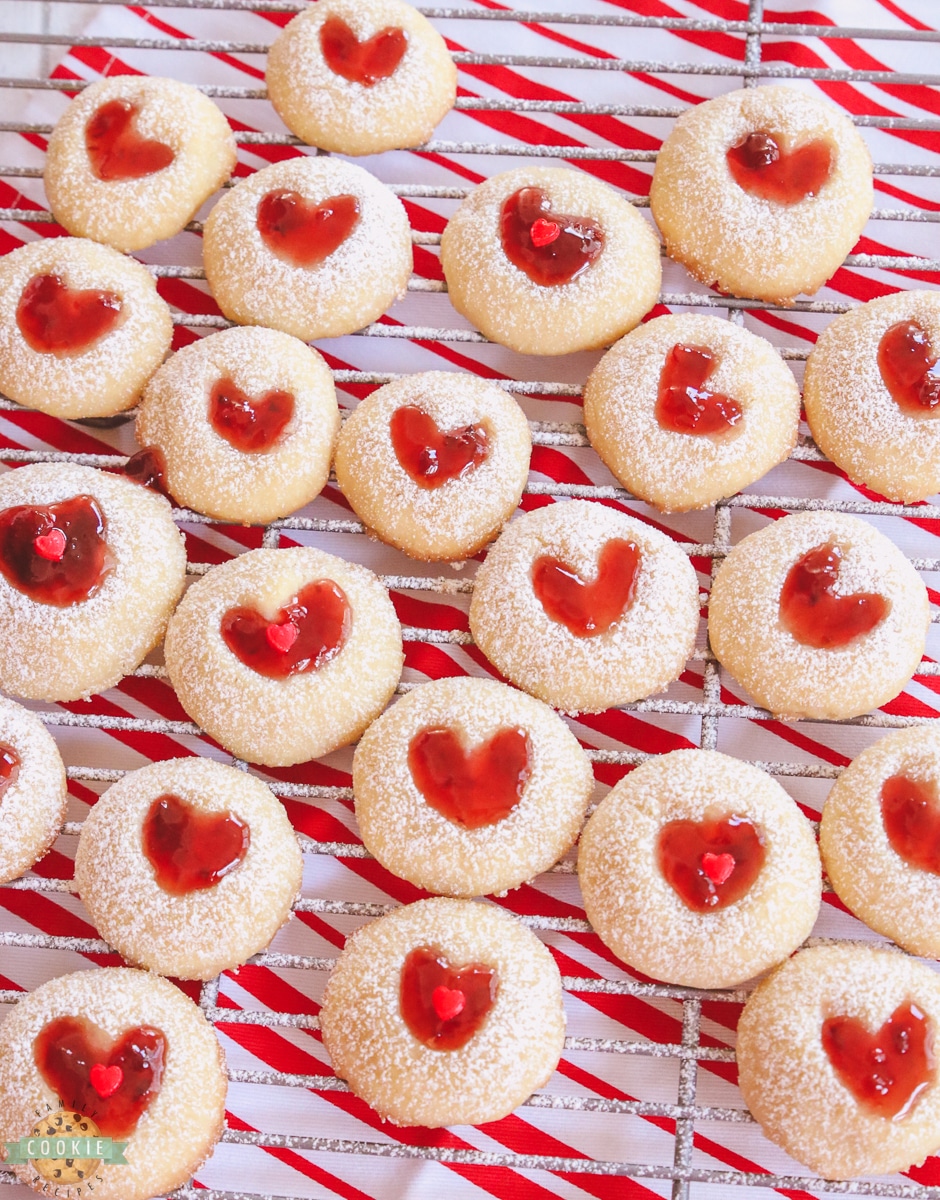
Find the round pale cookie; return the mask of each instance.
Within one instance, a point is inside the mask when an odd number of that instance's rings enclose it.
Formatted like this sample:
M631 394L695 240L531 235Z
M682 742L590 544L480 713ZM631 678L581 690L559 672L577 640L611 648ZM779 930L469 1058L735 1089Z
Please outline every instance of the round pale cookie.
M398 0L323 0L292 20L269 48L266 77L269 98L287 127L309 145L348 155L363 155L413 147L425 142L455 103L457 71L443 38L415 8Z
M359 517L382 539L416 558L430 561L464 559L474 554L494 537L517 508L528 476L531 440L527 419L515 400L495 384L466 373L425 372L395 380L362 400L343 425L337 444L335 463L337 482Z
M783 787L759 768L714 751L680 750L646 761L618 783L589 819L579 842L578 873L587 917L602 940L626 963L659 981L701 988L733 987L784 960L812 931L821 899L821 869L813 828ZM679 889L686 888L694 903L690 904Z
M441 261L452 305L493 341L527 354L558 355L609 344L636 326L656 302L661 282L660 246L651 226L621 194L597 179L573 169L524 167L496 175L474 189L449 221L442 236ZM555 255L554 247L584 220L600 228L603 243L598 255L569 282L541 284L508 257L500 231L505 203L523 188L541 191L551 206L521 234L523 252L537 256L538 270Z
M254 550L213 568L190 588L168 626L165 647L167 671L182 706L220 744L237 757L268 766L285 766L317 758L352 741L381 713L399 683L403 662L401 629L387 592L371 571L311 547ZM283 677L263 674L234 653L222 635L222 620L235 609L250 610L255 631L244 634L250 652L254 638L260 647L259 666L275 670L308 648L306 661L321 665ZM320 583L310 601L305 620L301 592ZM340 615L339 624L333 623L331 607ZM287 637L267 630L286 630Z
M307 341L354 332L373 321L406 292L412 266L411 232L405 208L389 189L360 167L328 156L302 156L276 163L244 179L214 206L205 225L203 247L206 277L213 296L225 315L239 324L263 324ZM304 249L307 236L328 240L320 247L330 250L321 260L306 256ZM259 219L272 229L266 241L259 228Z
M670 538L636 519L602 505L583 501L567 501L534 511L512 522L488 553L476 576L469 617L472 634L481 651L511 682L556 707L569 712L596 711L642 698L661 690L678 677L694 647L699 620L698 584L689 559ZM572 605L583 605L585 620L595 619L595 630L583 637L550 614L534 589L533 573L538 562L548 575L547 584L561 589ZM623 544L635 547L639 557L635 572L610 557ZM613 600L595 595L599 587L609 586Z
M126 1163L97 1160L90 1180L75 1178L72 1158L32 1160L12 1167L18 1179L44 1194L74 1200L92 1195L98 1200L147 1200L184 1184L209 1156L223 1129L227 1086L223 1054L216 1035L198 1007L172 983L146 972L122 968L84 970L50 980L18 1001L4 1021L0 1041L0 1141L14 1141L31 1136L38 1122L66 1109L75 1135L112 1137L123 1144ZM82 1023L72 1043L79 1052L68 1054L81 1081L70 1096L57 1086L53 1058L48 1078L37 1065L37 1039L48 1026L65 1017ZM143 1094L143 1111L129 1129L115 1106L134 1103L138 1086ZM151 1088L158 1071L145 1066L158 1060L163 1065L157 1090ZM66 1046L62 1027L46 1035L58 1034ZM56 1178L49 1165L63 1172ZM86 1132L76 1114L90 1127Z
M266 946L289 917L302 880L302 855L283 807L259 778L202 757L164 761L127 774L99 799L84 822L75 861L75 878L79 893L100 935L131 963L177 978L206 979L238 966Z
M368 729L358 744L353 761L353 786L357 819L365 847L391 872L427 890L461 897L506 892L551 867L574 843L582 826L594 784L592 768L571 731L548 706L496 681L465 677L436 680L410 691Z
M879 364L879 349L883 338L894 326L909 323L919 326L928 344L923 349L923 367L940 356L940 294L926 291L908 291L878 298L842 314L826 327L808 358L804 382L804 405L811 433L822 451L857 483L866 484L890 500L912 503L940 491L940 411L935 383L927 406L915 409L902 408L892 395ZM904 354L913 367L917 360ZM927 384L936 377L928 373Z
M0 883L5 883L23 874L45 854L56 838L66 815L67 787L65 769L55 741L37 716L10 700L0 698Z
M627 490L666 512L704 508L754 482L789 455L797 439L801 394L792 373L769 342L730 322L709 316L684 314L658 317L634 330L607 352L588 379L584 393L584 419L589 440L604 462ZM715 435L704 431L714 421Z
M668 254L699 280L731 294L787 304L801 293L812 294L835 273L863 230L873 205L872 162L868 149L849 118L819 97L786 85L771 85L733 91L692 107L679 118L658 154L650 193L651 211L664 237ZM726 154L754 134L770 135L778 145L780 163L787 164L814 142L829 150L831 166L827 177L795 203L783 203L745 190L733 177ZM786 165L773 170L787 172Z
M940 1033L940 978L925 965L889 949L878 949L858 944L823 945L803 950L771 974L751 995L739 1020L737 1034L739 1085L745 1101L767 1137L824 1178L839 1179L865 1175L886 1175L919 1164L940 1146L940 1094L933 1057ZM899 1072L897 1048L907 1040L898 1026L906 1005L916 1006L927 1025L928 1086L912 1097ZM853 1091L847 1066L866 1076L869 1097L884 1088L892 1105L909 1103L893 1118L872 1108L858 1082ZM839 1034L855 1026L856 1052L837 1069L825 1046L855 1041ZM916 1037L910 1038L912 1067L924 1067L924 1055ZM841 1030L825 1023L841 1018Z
M328 480L332 453L340 422L332 374L319 354L294 337L262 327L232 328L196 341L175 354L157 371L146 388L136 425L136 435L142 446L157 449L162 457L166 489L181 505L222 520L263 524L298 510L318 495ZM258 439L263 448L250 449L251 439Z
M109 688L135 669L162 637L166 623L184 588L186 563L185 546L166 499L119 476L67 462L27 465L0 477L0 687L22 697L54 701L77 700ZM42 597L33 585L52 585L54 595L76 597L61 604Z
M235 140L225 116L211 100L192 85L169 79L121 74L94 82L73 99L50 135L43 177L46 194L55 219L72 234L108 244L121 251L137 251L180 232L207 198L228 179L237 161Z
M931 615L926 588L907 558L881 533L860 519L840 513L820 511L787 516L744 538L720 566L712 586L709 613L709 633L712 649L723 666L760 704L782 719L843 719L867 713L897 696L915 673L923 654ZM875 626L841 645L819 647L799 641L781 620L781 592L791 570L813 550L831 545L843 555L830 594L848 610L863 596L876 596L887 602L887 612Z
M548 949L520 922L495 906L439 897L405 906L364 927L350 938L328 981L320 1016L323 1040L337 1074L383 1118L400 1125L440 1126L485 1123L503 1118L549 1080L564 1046L565 1021L559 972ZM416 1034L401 1014L405 979L421 1020ZM413 951L428 950L438 963L418 972L405 965ZM474 985L460 971L473 965L495 973L488 990L486 974ZM454 1049L436 1045L464 1032L471 1036ZM480 1021L475 1030L460 1027L468 1019ZM413 987L418 974L425 986ZM484 996L477 1008L474 992Z
M169 351L174 330L169 307L157 293L153 276L141 264L107 247L79 238L49 238L27 244L0 258L0 390L12 400L53 416L68 419L109 416L134 406L145 384Z

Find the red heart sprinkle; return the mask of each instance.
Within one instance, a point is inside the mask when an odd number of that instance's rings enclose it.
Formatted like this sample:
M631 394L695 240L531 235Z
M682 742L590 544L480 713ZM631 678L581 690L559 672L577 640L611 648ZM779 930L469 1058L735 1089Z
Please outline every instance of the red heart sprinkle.
M290 622L283 624L273 624L268 626L265 632L266 639L271 646L280 653L286 653L295 642L299 634L297 626Z
M734 869L736 860L733 855L729 853L715 854L707 852L702 855L701 862L702 869L706 875L714 884L719 885L723 884L727 881Z
M561 228L557 223L540 218L532 224L529 232L533 245L539 248L551 244L560 236Z
M33 544L36 553L43 559L54 562L62 561L67 545L67 539L64 533L58 528L52 528L48 533L34 537Z
M435 988L432 994L432 1005L438 1017L443 1021L451 1020L460 1014L464 1009L466 1002L465 994L461 991L440 985Z
M122 1068L117 1065L106 1066L101 1063L96 1063L91 1066L89 1073L89 1080L99 1097L106 1099L115 1094L122 1084L124 1075Z

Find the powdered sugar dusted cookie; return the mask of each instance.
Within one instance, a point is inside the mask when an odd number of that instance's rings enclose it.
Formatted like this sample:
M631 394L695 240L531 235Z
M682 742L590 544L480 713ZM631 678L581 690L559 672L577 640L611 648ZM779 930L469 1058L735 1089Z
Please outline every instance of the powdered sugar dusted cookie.
M431 560L466 559L489 541L516 510L528 475L531 440L528 423L518 404L502 388L467 373L426 372L402 377L362 400L343 426L337 446L335 467L338 483L358 515L378 536L416 558Z
M212 100L191 85L174 80L137 75L120 75L98 80L77 94L57 123L49 140L43 183L54 217L71 233L109 244L122 251L140 250L181 231L204 201L228 179L236 162L235 140L225 117Z
M804 404L811 431L819 447L857 483L866 484L889 499L912 503L940 491L940 380L934 369L940 354L940 294L926 291L908 291L875 299L836 318L822 333L807 362L804 386Z
M742 540L721 565L712 586L708 630L716 657L760 704L783 717L847 718L871 711L895 697L914 674L923 654L930 615L926 588L909 561L882 533L855 517L833 512L808 512L783 518Z
M666 536L638 520L599 504L572 500L538 510L513 521L492 548L477 575L470 611L470 630L483 653L509 680L541 699L566 711L597 711L656 693L677 678L693 649L699 618L698 584L688 557Z
M284 809L265 784L256 777L208 759L191 757L156 763L125 775L100 798L83 824L74 867L79 892L101 936L130 961L162 974L189 979L207 979L241 964L268 944L289 915L301 885L302 855Z
M161 638L168 618L183 590L185 575L185 547L165 499L120 477L68 462L27 465L0 477L0 686L29 699L74 700L111 687L138 665Z
M113 1139L114 1143L126 1143L121 1160L32 1159L12 1168L18 1179L44 1194L74 1200L91 1195L107 1200L147 1200L184 1184L209 1156L223 1129L227 1083L222 1052L212 1027L194 1003L170 982L143 971L114 968L86 970L52 979L18 1001L4 1021L0 1041L0 1140L16 1142L32 1135L60 1135L67 1124L72 1136Z
M390 190L361 168L331 157L301 157L281 161L243 180L214 206L205 225L203 250L207 282L224 315L241 324L262 324L306 340L355 332L379 316L406 291L412 265L410 226L403 206Z
M360 155L419 145L430 137L438 123L453 106L456 96L456 69L442 37L418 11L399 0L322 0L291 21L269 49L266 78L270 100L289 129L312 146L349 155Z
M818 912L821 892L820 862L812 826L782 787L757 767L713 751L681 750L644 762L614 787L587 823L579 845L578 873L588 918L603 941L630 966L665 982L703 988L733 987L783 960L810 934Z
M659 152L650 193L652 213L664 237L668 254L685 266L696 279L736 295L788 304L800 293L813 293L834 273L861 233L873 205L872 162L867 147L849 118L819 97L786 84L740 89L697 105L681 116Z
M21 875L38 861L52 845L65 818L67 801L65 768L55 742L37 716L12 701L0 698L0 883L5 883Z
M364 844L390 871L425 889L461 897L503 892L550 868L575 843L594 785L592 767L569 729L546 705L502 684L475 678L450 678L427 683L408 693L364 733L353 759L353 785L357 817Z
M452 305L492 340L526 354L557 355L608 344L632 329L655 304L661 281L660 245L651 227L625 198L602 182L573 169L524 167L496 175L475 189L450 220L442 237L441 260Z
M940 978L926 966L891 950L848 944L808 948L773 972L751 995L738 1022L737 1051L740 1087L746 1103L768 1137L824 1178L884 1175L919 1164L940 1146L940 1096L934 1056L940 1030Z
M136 426L136 435L141 444L161 454L165 487L181 505L223 520L265 523L303 507L320 492L328 479L332 450L340 422L332 376L321 356L296 338L270 329L249 327L226 330L197 341L177 352L154 376L146 389Z
M402 907L359 930L348 942L329 979L320 1016L323 1039L337 1074L383 1118L401 1125L439 1126L484 1123L502 1118L548 1081L558 1062L564 1043L565 1020L558 969L546 947L521 923L498 908L464 900L432 899Z
M601 458L627 489L667 512L706 507L754 482L787 457L796 442L801 398L793 374L770 343L731 322L708 316L684 314L658 317L634 330L608 351L589 377L584 394L584 416L588 436Z
M401 631L387 592L369 570L311 547L254 550L212 569L190 588L169 624L165 647L167 670L183 708L231 753L253 762L282 767L316 758L354 740L383 709L398 685L403 661Z
M66 419L109 416L133 406L146 382L170 350L173 328L169 307L158 295L153 278L143 266L110 248L78 238L52 238L32 242L0 258L0 388L8 397L26 406Z

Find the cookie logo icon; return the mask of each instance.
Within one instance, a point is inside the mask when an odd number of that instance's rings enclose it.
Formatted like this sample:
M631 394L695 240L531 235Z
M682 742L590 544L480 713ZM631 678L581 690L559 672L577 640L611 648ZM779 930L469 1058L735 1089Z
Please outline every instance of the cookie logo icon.
M59 1154L63 1149L67 1155L69 1151L83 1152L86 1139L98 1141L100 1134L99 1129L92 1119L76 1112L62 1109L43 1117L33 1128L31 1138L38 1143L35 1147L40 1153ZM66 1156L49 1158L31 1158L32 1164L41 1177L49 1181L65 1185L79 1184L92 1180L102 1162L101 1158L79 1158Z

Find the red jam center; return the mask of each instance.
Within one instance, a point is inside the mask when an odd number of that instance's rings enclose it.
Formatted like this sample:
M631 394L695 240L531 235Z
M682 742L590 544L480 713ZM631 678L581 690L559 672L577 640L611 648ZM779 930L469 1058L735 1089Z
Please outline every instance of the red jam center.
M92 289L71 289L55 274L36 275L25 285L17 306L16 321L25 341L34 351L64 357L82 354L115 328L122 314L122 299L114 293Z
M133 482L165 495L169 496L166 481L166 462L162 452L156 445L141 449L128 459L123 468L124 475Z
M331 580L321 579L306 585L292 602L279 611L272 622L255 610L247 607L230 608L222 617L221 634L228 648L245 664L261 675L271 678L281 678L317 670L335 658L344 647L352 629L352 610L342 589Z
M280 390L272 390L255 399L251 398L227 376L219 380L212 387L209 400L209 419L213 429L235 449L247 453L257 453L267 451L277 443L294 414L294 397L292 393Z
M469 751L455 731L447 727L421 729L410 741L408 756L409 767L416 786L430 806L453 823L472 829L495 824L509 816L521 799L530 775L530 748L526 731L521 728L503 729Z
M756 197L769 200L784 206L790 206L816 194L829 178L833 167L832 149L826 141L818 139L791 150L784 150L775 136L763 131L751 133L726 152L728 166L735 181L743 190Z
M610 539L599 554L597 579L588 584L563 561L551 556L541 556L533 562L532 575L533 589L548 616L554 621L565 625L572 634L579 637L597 636L606 632L623 616L633 602L640 565L640 553L636 544L620 539Z
M917 782L903 775L895 775L884 781L881 791L881 808L883 823L890 844L897 854L910 865L940 876L940 806L935 785Z
M718 436L729 433L741 421L742 411L739 404L729 396L708 390L703 385L717 367L714 355L708 348L677 343L667 354L660 376L655 416L660 426L667 430L684 434Z
M905 1116L934 1078L935 1064L932 1046L932 1022L916 1005L910 1001L898 1007L878 1031L873 1034L855 1017L841 1016L825 1019L821 1032L822 1044L840 1080L862 1106L877 1115L896 1120Z
M562 285L572 281L593 264L604 248L604 234L600 224L588 218L553 213L550 199L540 188L528 187L515 192L504 203L501 214L501 240L506 257L535 283L542 286Z
M400 986L400 1009L402 1017L411 1032L421 1043L435 1050L456 1050L467 1044L482 1026L497 997L499 981L496 969L475 963L455 969L438 949L424 946L409 951L402 968Z
M669 884L692 911L703 913L725 908L741 899L750 889L763 866L767 854L761 831L745 818L729 814L721 818L701 821L675 820L663 826L658 839L658 857L660 870Z
M406 51L408 43L407 34L399 27L385 27L366 41L359 41L352 29L341 17L330 15L320 29L320 45L326 63L333 72L352 82L371 87L394 73Z
M265 194L260 201L257 214L257 226L265 245L279 258L297 268L315 268L343 244L358 224L361 212L359 200L353 195L336 196L319 203L309 202L296 191L280 189Z
M940 412L940 373L933 373L939 357L933 353L928 333L915 321L902 321L891 326L880 339L877 358L881 376L892 397L903 411L911 415L922 416Z
M11 747L0 743L0 801L6 792L17 780L21 763L18 753Z
M184 895L212 887L238 867L248 850L250 842L250 827L231 812L200 812L175 795L165 794L156 798L152 803L143 824L143 847L145 855L154 869L157 882L166 893Z
M0 571L11 585L37 602L64 607L86 600L98 590L110 569L110 557L105 537L106 521L95 499L87 495L80 495L61 503L47 506L19 506L0 511Z
M171 147L159 141L142 137L136 129L136 120L140 108L125 99L115 99L105 103L96 110L86 125L85 136L86 148L94 174L103 181L134 180L154 174L170 165L175 160L175 154Z
M471 473L485 460L488 452L488 437L486 429L481 425L472 425L442 433L434 418L417 406L409 405L396 409L390 420L390 431L393 448L401 466L418 486L427 489L435 489L452 479Z
M123 1138L133 1133L140 1118L160 1090L167 1047L164 1033L150 1026L132 1028L113 1042L102 1029L81 1017L64 1016L52 1020L43 1027L34 1041L34 1060L40 1073L63 1107L72 1109L93 1119L104 1136Z
M780 617L784 626L799 643L821 649L838 648L873 629L886 617L890 605L882 595L871 593L837 595L833 590L840 571L842 552L838 546L828 543L809 550L790 568L781 591L780 602Z

